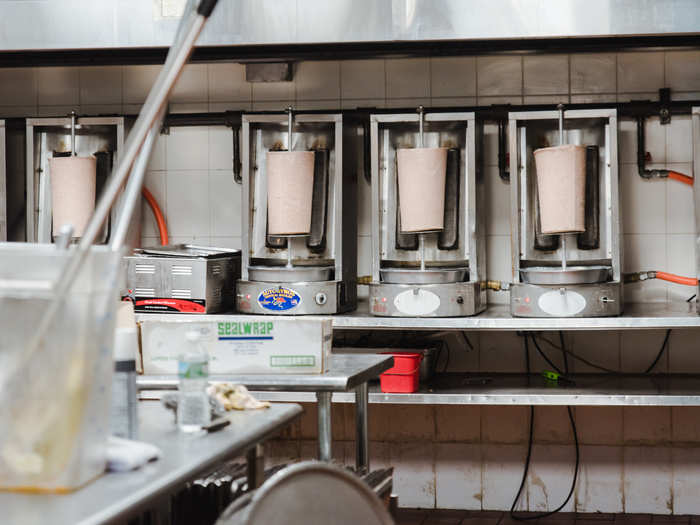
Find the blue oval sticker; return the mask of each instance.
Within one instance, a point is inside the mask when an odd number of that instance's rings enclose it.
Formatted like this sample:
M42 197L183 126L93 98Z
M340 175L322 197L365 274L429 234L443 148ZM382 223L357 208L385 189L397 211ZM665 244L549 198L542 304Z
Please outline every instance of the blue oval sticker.
M278 288L268 289L260 293L257 300L261 307L273 311L282 311L289 310L297 306L301 303L301 298L294 290L281 287Z

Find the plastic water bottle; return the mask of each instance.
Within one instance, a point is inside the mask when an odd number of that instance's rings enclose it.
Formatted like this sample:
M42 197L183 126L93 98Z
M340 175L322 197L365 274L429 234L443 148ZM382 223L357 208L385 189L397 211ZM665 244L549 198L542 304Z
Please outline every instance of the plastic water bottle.
M181 432L197 432L210 423L211 417L209 400L206 391L208 383L208 365L209 357L200 332L196 331L190 331L185 334L187 343L178 360L179 389L178 412L178 424Z

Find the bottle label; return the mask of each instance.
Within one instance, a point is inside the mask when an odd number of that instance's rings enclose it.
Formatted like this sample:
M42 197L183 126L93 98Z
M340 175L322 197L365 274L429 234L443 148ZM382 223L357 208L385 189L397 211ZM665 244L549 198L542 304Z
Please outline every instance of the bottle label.
M178 374L180 378L193 379L205 379L209 377L208 368L208 362L197 362L193 363L183 362L178 362Z

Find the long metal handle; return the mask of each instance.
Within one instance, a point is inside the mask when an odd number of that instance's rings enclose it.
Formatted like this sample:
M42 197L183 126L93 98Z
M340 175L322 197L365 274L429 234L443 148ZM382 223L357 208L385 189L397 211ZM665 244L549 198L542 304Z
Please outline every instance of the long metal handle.
M110 244L110 249L114 251L120 250L125 241L136 205L140 202L139 197L141 193L147 167L153 148L162 125L164 114L162 110L159 117L149 131L149 132L131 171L131 174L124 191L122 200L123 204L118 214L116 223L112 233Z
M424 108L421 104L417 109L419 116L419 147L424 147Z
M193 9L183 15L176 42L168 53L164 66L160 72L125 143L124 151L105 188L88 225L75 252L63 269L53 291L53 297L36 330L34 336L24 354L26 360L39 347L64 299L69 291L88 252L129 174L133 163L147 135L165 104L172 89L189 57L195 43L204 26L206 20L216 2L202 0L197 11Z
M76 111L71 111L71 153L72 156L76 156L76 140L75 136L76 124Z
M293 149L293 109L291 105L287 107L288 119L288 144L287 151L291 152Z

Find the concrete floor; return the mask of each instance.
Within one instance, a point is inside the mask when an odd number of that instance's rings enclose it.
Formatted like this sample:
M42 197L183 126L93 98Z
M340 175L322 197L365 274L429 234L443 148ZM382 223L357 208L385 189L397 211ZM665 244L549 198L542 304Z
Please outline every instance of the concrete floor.
M559 513L549 517L536 520L520 521L513 520L507 512L493 511L476 512L472 511L408 509L399 509L396 522L397 525L511 525L524 523L534 525L653 525L657 524L676 525L700 525L700 516L674 516L639 514L587 514ZM528 516L525 512L522 516Z

